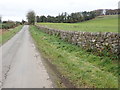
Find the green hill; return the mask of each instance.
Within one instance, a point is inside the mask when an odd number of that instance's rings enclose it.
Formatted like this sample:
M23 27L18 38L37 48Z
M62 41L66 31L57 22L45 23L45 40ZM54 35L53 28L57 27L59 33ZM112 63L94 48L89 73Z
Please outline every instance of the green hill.
M58 29L63 30L68 30L79 31L94 32L118 32L118 16L116 15L108 15L106 16L99 16L94 19L87 21L79 23L38 23L38 24L46 26L50 28Z

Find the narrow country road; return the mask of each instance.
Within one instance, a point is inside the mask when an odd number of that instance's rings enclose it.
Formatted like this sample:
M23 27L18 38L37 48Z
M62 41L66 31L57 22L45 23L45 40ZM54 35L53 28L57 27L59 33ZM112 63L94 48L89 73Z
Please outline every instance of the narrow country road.
M0 49L2 49L2 87L5 88L52 88L53 86L53 85L45 68L43 64L41 59L42 59L40 55L37 51L30 35L29 30L29 26L27 25L25 25L19 33L18 33L10 40L2 46L1 45Z

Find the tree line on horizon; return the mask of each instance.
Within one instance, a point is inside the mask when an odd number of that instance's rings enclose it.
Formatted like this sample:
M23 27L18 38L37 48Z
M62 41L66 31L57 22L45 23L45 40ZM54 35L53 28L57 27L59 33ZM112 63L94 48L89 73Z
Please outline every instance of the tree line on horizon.
M92 12L83 11L85 12L79 12L68 14L67 13L67 12L62 13L57 16L49 16L51 15L46 16L42 15L43 16L36 16L37 22L45 22L58 23L73 23L80 22L92 19L96 17L96 16L95 12L91 11Z
M120 14L120 11L117 9L112 10L110 9L99 9L97 10L91 11L87 12L87 11L82 12L78 12L69 14L67 14L67 12L62 13L57 16L49 16L51 15L46 16L44 15L40 16L36 16L36 19L38 23L40 22L44 22L59 23L75 23L89 20L95 18L96 16L105 15L111 15Z
M118 9L113 9L115 10L109 9L97 9L99 10L87 11L81 12L77 12L69 14L66 12L62 13L57 16L49 16L51 15L46 16L44 15L40 16L36 16L35 12L33 10L28 12L26 16L28 21L28 24L35 24L35 22L40 23L38 22L43 22L58 23L74 23L81 22L93 19L94 18L97 16L106 15L120 15L120 10Z

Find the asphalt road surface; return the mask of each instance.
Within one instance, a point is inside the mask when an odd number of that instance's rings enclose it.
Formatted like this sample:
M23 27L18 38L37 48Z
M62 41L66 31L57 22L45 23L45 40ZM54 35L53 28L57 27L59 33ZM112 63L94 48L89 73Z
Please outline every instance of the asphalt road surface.
M2 83L2 88L53 88L53 85L45 68L42 62L42 60L41 56L37 51L30 35L29 30L29 26L27 25L25 25L21 30L20 32L15 35L15 36L2 46L1 45L0 50L2 49Z

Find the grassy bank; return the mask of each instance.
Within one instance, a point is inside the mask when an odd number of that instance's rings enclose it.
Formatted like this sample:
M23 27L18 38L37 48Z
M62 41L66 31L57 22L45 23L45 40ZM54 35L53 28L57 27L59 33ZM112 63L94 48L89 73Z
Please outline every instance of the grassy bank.
M0 35L0 44L3 44L8 40L13 37L16 33L20 31L22 27L22 25L16 27L15 28L9 29L10 30Z
M107 16L100 16L95 18L95 19L79 23L38 23L41 25L46 26L50 28L58 29L63 30L67 30L80 31L95 32L118 32L118 16L116 15L109 15Z
M30 29L31 34L37 45L37 46L41 52L42 50L43 55L50 60L51 63L56 66L59 71L64 77L68 78L70 82L74 84L76 87L80 87L82 88L86 87L91 88L95 87L96 88L117 88L118 86L118 80L117 76L118 74L117 69L118 71L118 67L117 63L113 62L110 59L110 58L103 56L105 57L102 57L96 56L81 49L81 48L63 41L58 38L59 37L51 36L49 35L44 33L39 30L34 26L31 26Z

